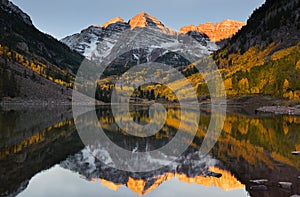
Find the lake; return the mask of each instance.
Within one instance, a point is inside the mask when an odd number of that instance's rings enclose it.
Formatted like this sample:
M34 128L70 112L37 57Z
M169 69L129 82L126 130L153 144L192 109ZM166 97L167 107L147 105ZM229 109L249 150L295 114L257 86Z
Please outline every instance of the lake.
M144 195L149 196L238 196L291 196L295 194L300 194L300 156L292 155L292 151L300 151L300 116L261 114L256 114L241 110L229 110L226 116L223 129L215 145L209 153L204 155L199 151L206 135L211 117L210 109L201 110L199 125L197 132L190 146L178 157L166 166L146 172L132 172L124 171L107 164L113 162L105 141L95 146L84 145L76 128L78 122L84 123L86 127L93 128L95 123L89 121L89 112L82 114L82 118L74 120L71 107L35 107L25 110L16 110L0 109L0 171L1 177L0 196L7 196L134 196ZM108 139L118 146L131 152L142 152L153 151L170 143L175 136L180 125L185 133L191 133L190 128L191 122L198 112L192 109L183 111L175 106L166 107L166 120L160 131L151 136L142 138L130 135L117 126L116 121L121 121L126 124L128 118L122 111L114 116L110 106L99 106L96 110L98 121ZM130 111L131 120L140 125L146 125L151 121L148 106L131 106ZM129 168L137 164L125 163ZM154 161L150 159L148 165L154 165ZM158 117L162 116L158 110L156 113Z

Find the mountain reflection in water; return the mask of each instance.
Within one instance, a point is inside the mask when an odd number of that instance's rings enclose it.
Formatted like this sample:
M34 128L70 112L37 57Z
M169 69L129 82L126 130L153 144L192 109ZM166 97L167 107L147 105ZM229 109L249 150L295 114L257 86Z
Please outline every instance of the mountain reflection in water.
M225 191L245 188L250 196L290 196L294 194L300 194L299 180L300 172L300 158L291 154L291 151L300 150L300 135L299 131L300 117L263 115L250 115L238 113L228 113L226 119L223 131L217 143L209 155L200 155L199 150L206 133L210 119L210 114L205 112L201 113L200 125L196 136L191 146L182 155L169 165L163 168L145 173L135 173L122 171L109 167L93 157L89 152L91 148L83 145L77 133L70 109L66 108L52 109L33 109L25 111L0 111L0 161L1 183L0 192L1 196L22 194L26 194L27 190L31 188L29 182L32 178L41 172L59 164L60 167L79 174L85 180L91 183L99 181L108 188L117 192L125 192L119 188L126 187L140 195L152 193L159 188L163 188L165 183L175 179L179 180L180 182L219 188ZM196 111L190 110L189 114L183 114L184 119L180 121L181 113L180 108L172 107L167 107L167 120L164 126L156 135L146 138L139 138L131 136L119 129L115 123L115 119L127 120L120 114L113 118L110 107L104 106L97 109L99 121L107 136L117 145L131 151L139 151L154 150L167 144L175 135L179 124L183 124L183 128L188 132L189 118ZM147 107L132 107L131 117L138 123L145 124L150 121ZM280 186L279 182L285 182L292 183L291 187ZM100 152L105 151L105 146L101 146ZM256 181L263 179L268 180L263 182ZM64 196L68 194L60 194Z

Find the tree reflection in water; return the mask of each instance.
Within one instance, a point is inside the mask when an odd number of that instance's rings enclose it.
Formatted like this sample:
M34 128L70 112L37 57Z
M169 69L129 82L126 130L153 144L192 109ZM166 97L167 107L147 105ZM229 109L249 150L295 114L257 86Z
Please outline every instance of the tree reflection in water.
M300 158L291 154L291 152L300 148L300 134L298 130L300 125L300 117L263 115L248 115L237 113L231 113L227 114L223 131L216 145L209 155L200 155L198 151L205 135L210 119L210 113L202 113L197 135L188 150L170 165L161 169L145 173L133 173L121 171L108 167L96 159L92 159L88 151L88 147L84 147L76 131L70 109L36 109L27 111L0 111L0 161L1 187L0 192L1 196L17 194L26 188L29 181L34 175L59 163L62 167L79 173L90 181L99 181L110 189L117 190L121 187L125 186L141 195L154 190L162 183L175 178L183 182L219 187L225 190L245 187L251 196L288 196L300 192L298 176L300 175ZM146 138L139 138L131 136L119 129L115 123L116 118L123 119L122 114L114 118L109 107L100 107L97 111L98 118L107 136L119 146L131 151L139 151L154 150L168 143L174 136L179 124L182 124L188 133L189 117L193 115L193 110L184 115L184 119L180 121L181 111L175 107L169 107L167 111L167 120L163 128L154 136ZM146 107L134 107L131 114L134 121L141 124L146 124L150 120ZM277 182L290 182L294 186L284 189L279 187ZM256 191L258 185L263 185L267 187L267 191ZM261 183L253 183L258 179L265 179L269 181ZM106 151L104 146L99 148L100 152Z

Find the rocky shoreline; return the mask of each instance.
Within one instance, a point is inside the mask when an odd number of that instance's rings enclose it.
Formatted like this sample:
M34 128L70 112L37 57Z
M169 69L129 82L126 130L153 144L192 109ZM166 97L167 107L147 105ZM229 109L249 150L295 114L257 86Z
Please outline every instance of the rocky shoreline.
M298 106L294 107L282 106L264 106L262 107L261 107L257 109L256 110L257 113L270 113L284 115L295 115L300 116L300 107Z

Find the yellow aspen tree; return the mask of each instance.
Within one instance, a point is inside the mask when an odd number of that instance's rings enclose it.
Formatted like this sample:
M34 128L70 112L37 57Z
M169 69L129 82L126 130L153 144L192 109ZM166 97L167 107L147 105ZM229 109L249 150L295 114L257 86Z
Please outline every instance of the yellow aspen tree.
M239 81L238 86L240 95L241 94L248 94L249 92L249 83L247 78L243 78Z
M290 91L289 94L289 98L291 101L294 97L293 91Z
M283 85L283 92L287 92L287 90L289 87L289 82L286 78Z

